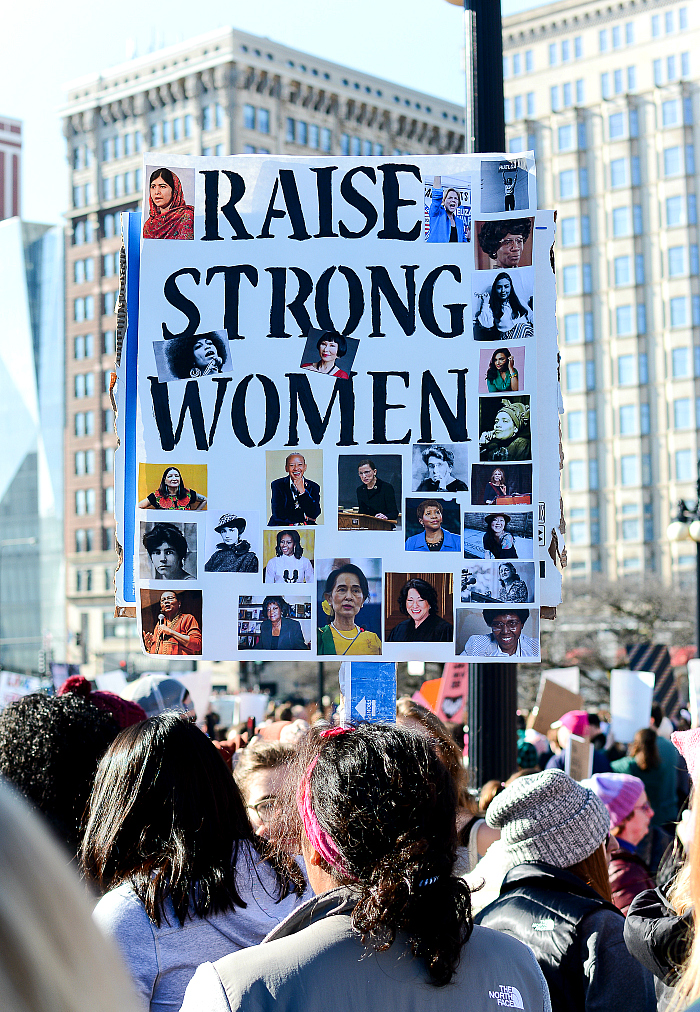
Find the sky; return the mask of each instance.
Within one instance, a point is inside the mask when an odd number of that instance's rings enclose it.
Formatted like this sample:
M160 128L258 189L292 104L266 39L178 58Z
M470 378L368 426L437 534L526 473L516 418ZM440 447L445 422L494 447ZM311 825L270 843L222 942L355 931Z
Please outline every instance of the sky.
M3 57L0 63L0 114L23 120L22 216L29 221L60 223L68 202L68 173L60 115L67 82L123 62L134 53L139 56L217 28L231 26L445 99L460 103L464 96L463 59L463 18L459 7L441 0L303 0L256 0L252 3L221 4L204 1L191 6L190 0L170 0L160 8L146 7L138 0L121 0L110 17L107 4L96 5L90 0L38 0L27 8L20 2L5 7ZM502 0L503 16L540 6L530 0Z

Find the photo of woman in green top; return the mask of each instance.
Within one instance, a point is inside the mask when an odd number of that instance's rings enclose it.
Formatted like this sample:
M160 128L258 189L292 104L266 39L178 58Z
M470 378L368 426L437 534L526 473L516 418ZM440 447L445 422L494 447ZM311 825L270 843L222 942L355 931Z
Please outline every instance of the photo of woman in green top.
M486 379L488 392L493 393L508 391L514 392L519 390L519 377L514 358L508 348L498 348L492 355L486 374Z

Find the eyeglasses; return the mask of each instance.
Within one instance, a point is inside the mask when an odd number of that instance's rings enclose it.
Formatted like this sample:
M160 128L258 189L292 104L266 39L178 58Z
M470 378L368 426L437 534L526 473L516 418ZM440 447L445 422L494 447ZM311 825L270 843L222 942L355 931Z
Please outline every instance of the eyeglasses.
M251 805L247 805L246 807L254 811L258 817L263 821L265 821L271 817L278 804L278 801L276 797L267 797Z
M500 241L499 246L502 247L513 247L522 249L524 245L524 242L522 238L507 238Z
M633 813L639 811L643 811L648 812L653 814L653 810L647 800L644 804L636 806L633 810Z

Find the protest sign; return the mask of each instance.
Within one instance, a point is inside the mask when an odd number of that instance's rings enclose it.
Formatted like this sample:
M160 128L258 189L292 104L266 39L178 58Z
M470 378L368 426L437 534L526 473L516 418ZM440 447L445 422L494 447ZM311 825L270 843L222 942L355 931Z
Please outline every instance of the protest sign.
M468 686L468 663L450 663L445 665L440 683L435 710L438 717L445 722L463 722L465 718L465 709L467 704Z
M592 775L593 757L594 747L587 739L570 733L565 749L564 771L576 781L581 781L587 779Z
M25 695L39 691L43 684L39 677L26 675L5 670L0 673L0 710L10 703L16 701Z
M146 652L217 660L243 658L292 660L333 655L433 660L512 661L539 658L540 550L537 546L540 434L558 441L558 400L549 396L547 420L540 418L539 343L547 337L549 377L556 373L555 284L549 258L555 227L552 212L537 212L533 156L427 156L396 159L168 156L167 166L147 153L143 232L136 234L135 215L127 220L129 330L120 374L118 484L127 504L118 526L125 552L117 604L134 604ZM172 190L169 206L150 200L151 175ZM556 604L556 581L545 603Z
M545 734L550 728L552 723L559 719L566 712L583 709L583 699L579 694L575 693L551 680L545 678L539 693L537 704L533 709L527 721L527 725L540 733Z
M611 671L610 694L611 729L616 741L627 744L632 741L637 730L649 726L655 679L655 672L639 671L625 669L615 669Z

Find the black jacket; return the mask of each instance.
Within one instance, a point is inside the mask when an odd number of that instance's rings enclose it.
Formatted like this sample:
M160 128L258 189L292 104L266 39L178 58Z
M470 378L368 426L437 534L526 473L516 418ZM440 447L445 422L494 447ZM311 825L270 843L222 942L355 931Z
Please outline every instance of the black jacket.
M235 545L228 545L223 542L217 545L217 550L210 558L205 565L205 572L240 572L257 573L259 566L257 556L251 550L249 541L242 540Z
M283 650L303 650L308 648L303 636L302 628L296 619L282 618L280 633L276 649ZM260 638L256 646L257 649L269 650L273 648L272 623L269 619L262 620L260 632Z
M689 908L684 915L678 915L668 902L662 890L658 888L637 894L630 905L624 928L624 939L629 952L656 977L655 987L659 1012L663 1012L669 1005L673 996L673 990L679 979L682 967L688 955L693 938L693 908Z
M369 489L363 484L356 491L358 509L361 514L375 516L381 513L390 520L396 520L398 516L394 490L392 485L377 478L374 489Z
M320 497L320 486L315 482L305 479L305 492L296 501L291 489L290 478L286 476L271 482L271 515L268 526L279 526L313 524L321 512Z

